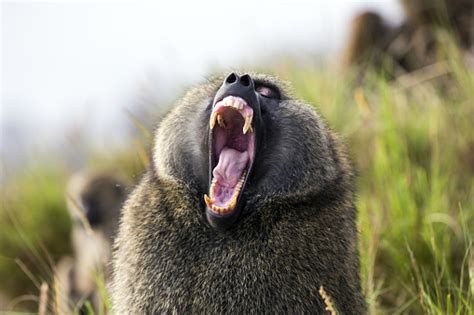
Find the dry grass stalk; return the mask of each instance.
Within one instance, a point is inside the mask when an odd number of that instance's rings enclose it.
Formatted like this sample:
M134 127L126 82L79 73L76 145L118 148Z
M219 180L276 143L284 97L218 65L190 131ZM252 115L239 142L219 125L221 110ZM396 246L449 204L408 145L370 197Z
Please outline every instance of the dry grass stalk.
M44 281L41 285L40 290L39 307L38 311L38 315L45 315L47 310L48 296L48 284L45 282Z
M338 313L336 313L334 305L331 298L324 289L324 288L322 285L319 290L319 293L323 299L326 306L325 310L327 310L331 315L335 315Z

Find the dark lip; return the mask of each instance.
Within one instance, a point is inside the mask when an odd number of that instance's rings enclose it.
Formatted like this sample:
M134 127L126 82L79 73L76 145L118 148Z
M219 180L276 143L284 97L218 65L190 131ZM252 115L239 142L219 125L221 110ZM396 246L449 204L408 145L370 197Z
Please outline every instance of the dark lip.
M247 169L247 173L238 198L234 210L229 213L224 215L216 214L206 206L205 207L207 217L210 224L218 230L227 230L239 218L243 208L245 191L251 174L253 170L258 149L257 146L257 129L254 124L255 142L255 147L253 160ZM208 192L212 182L212 173L213 169L217 164L215 160L213 146L214 148L214 141L213 136L214 130L209 130L209 150L208 154L209 158L209 179L207 188ZM211 112L215 105L216 104L228 96L240 97L255 111L255 106L247 97L233 93L226 93L213 101L211 108Z

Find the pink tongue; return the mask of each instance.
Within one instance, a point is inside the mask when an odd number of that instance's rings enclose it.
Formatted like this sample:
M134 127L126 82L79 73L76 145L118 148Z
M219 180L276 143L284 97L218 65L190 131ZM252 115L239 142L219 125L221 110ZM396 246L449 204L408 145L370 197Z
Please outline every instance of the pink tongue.
M247 165L249 158L248 151L240 152L229 147L224 147L221 152L219 157L219 161L217 165L213 171L213 176L217 179L220 186L235 187L244 169Z

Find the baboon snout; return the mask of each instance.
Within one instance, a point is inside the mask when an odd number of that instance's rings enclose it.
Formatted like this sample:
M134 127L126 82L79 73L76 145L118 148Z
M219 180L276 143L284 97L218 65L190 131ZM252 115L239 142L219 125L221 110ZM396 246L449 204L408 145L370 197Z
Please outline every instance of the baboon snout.
M215 101L220 101L226 96L232 95L237 96L242 98L246 101L251 104L255 104L257 101L255 86L253 79L247 74L240 76L236 73L232 72L225 78L221 87L216 95Z

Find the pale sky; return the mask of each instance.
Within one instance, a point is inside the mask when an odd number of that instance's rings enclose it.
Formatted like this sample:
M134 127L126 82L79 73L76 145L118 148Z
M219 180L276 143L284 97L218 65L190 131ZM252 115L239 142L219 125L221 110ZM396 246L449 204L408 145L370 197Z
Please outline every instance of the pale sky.
M126 119L124 108L129 108L140 87L148 82L158 86L146 86L158 98L172 97L178 91L190 83L198 81L216 69L230 69L253 64L264 65L266 59L276 55L307 56L321 54L336 55L344 40L351 17L364 9L374 9L395 23L401 19L401 10L396 0L362 1L332 0L320 1L268 1L255 3L248 1L201 1L154 3L125 2L117 3L69 2L1 3L0 128L0 152L7 155L11 151L16 153L11 139L18 136L28 143L46 144L61 140L61 133L71 125L87 123L98 137L106 139L117 133Z

